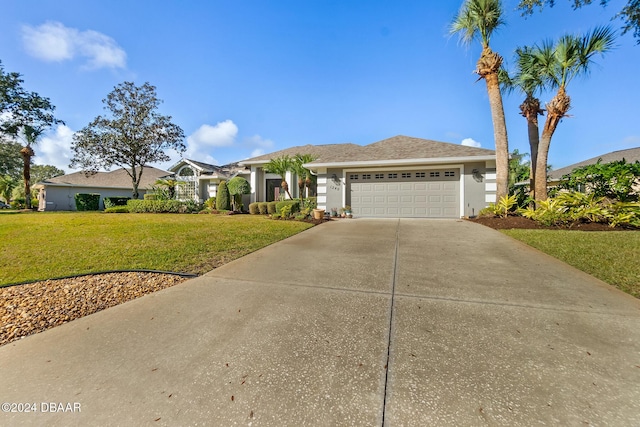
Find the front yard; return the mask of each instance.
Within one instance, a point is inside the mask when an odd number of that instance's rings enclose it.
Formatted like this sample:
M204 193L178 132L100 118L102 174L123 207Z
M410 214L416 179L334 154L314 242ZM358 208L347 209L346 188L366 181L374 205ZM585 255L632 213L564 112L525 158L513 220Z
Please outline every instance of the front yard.
M640 231L588 231L512 229L500 231L567 263L635 297L640 299Z
M273 221L260 216L248 215L121 214L54 212L50 213L21 213L0 215L0 286L18 282L42 280L64 276L110 270L146 269L201 274L225 263L309 228L310 224L294 221Z

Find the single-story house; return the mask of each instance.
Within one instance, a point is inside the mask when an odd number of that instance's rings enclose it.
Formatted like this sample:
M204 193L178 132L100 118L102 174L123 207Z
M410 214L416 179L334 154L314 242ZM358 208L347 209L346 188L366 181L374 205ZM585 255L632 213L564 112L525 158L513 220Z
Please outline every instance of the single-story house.
M241 176L248 180L250 175L250 169L237 163L220 166L213 165L188 159L183 159L169 168L175 179L184 182L177 187L177 197L183 200L192 199L202 203L209 198L217 196L217 191L219 184L222 180L227 181L236 176ZM246 207L250 202L249 195L243 198L243 203Z
M633 163L640 160L640 147L614 151L579 162L565 167L553 170L548 173L548 187L554 187L558 185L562 177L571 173L574 169L585 166L596 164L599 160L602 163L607 163L624 160L628 163Z
M110 172L98 172L92 175L87 175L82 171L56 177L38 183L33 187L39 190L38 198L39 202L38 211L76 211L75 194L80 193L89 193L100 194L100 209L104 209L103 198L108 197L132 197L132 180L125 169L121 168ZM171 175L171 173L149 166L144 169L139 186L139 194L141 198L146 192L157 180Z
M251 202L277 200L281 180L279 176L265 171L264 166L271 159L285 155L310 154L316 159L305 165L316 177L316 192L318 208L327 210L351 206L354 215L362 217L405 217L456 218L475 215L489 203L496 201L496 156L493 150L404 136L397 136L363 146L348 143L338 144L297 146L240 161L238 165L250 168ZM298 197L297 176L288 172L286 179L293 197Z

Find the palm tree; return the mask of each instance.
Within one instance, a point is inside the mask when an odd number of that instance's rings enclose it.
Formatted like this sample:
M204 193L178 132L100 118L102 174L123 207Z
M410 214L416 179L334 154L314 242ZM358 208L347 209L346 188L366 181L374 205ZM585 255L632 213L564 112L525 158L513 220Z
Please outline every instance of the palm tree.
M301 200L304 199L305 193L305 189L311 185L312 181L312 176L311 171L303 166L304 164L309 163L314 161L315 159L312 155L308 154L296 154L293 160L293 163L291 167L292 171L295 172L298 178L298 183L300 198Z
M288 155L284 155L276 158L272 158L264 167L264 170L270 173L280 175L281 179L281 187L287 194L290 199L292 199L286 179L286 173L292 169L293 159Z
M500 26L504 24L502 4L500 0L465 0L458 14L451 25L450 32L459 34L463 43L468 44L478 38L482 45L482 52L477 64L476 72L486 83L494 131L496 154L496 165L497 199L507 195L508 190L509 151L506 124L498 74L500 70L503 59L498 53L492 51L489 45L491 36Z
M155 185L166 188L168 193L169 199L175 199L176 195L176 187L185 185L187 184L183 181L172 178L166 178L162 179L158 179L155 183Z
M539 139L539 127L538 116L544 114L544 110L540 108L540 100L536 95L544 89L544 82L541 76L541 71L537 65L534 54L532 54L533 48L529 47L525 47L516 49L516 70L514 76L509 76L507 71L503 69L500 74L500 80L503 90L510 92L517 90L521 92L525 95L525 99L519 107L522 115L527 120L528 136L530 148L530 169L529 178L530 184L529 188L531 197L535 198L535 190L536 160L538 155ZM514 149L514 154L518 151Z
M546 106L546 118L542 132L536 160L535 193L535 201L542 201L547 199L547 163L550 144L553 135L560 121L564 118L571 107L571 101L566 91L567 86L575 77L588 74L595 55L605 53L613 48L615 39L615 32L609 27L598 27L585 36L564 35L554 44L548 41L543 43L541 47L535 47L532 53L546 83L553 88L558 88L556 93Z
M43 130L44 129L28 125L22 129L26 145L19 151L23 159L23 173L25 197L25 204L27 209L31 209L31 193L30 182L31 178L30 174L31 164L31 158L36 154L31 146L36 144L38 138L43 134Z

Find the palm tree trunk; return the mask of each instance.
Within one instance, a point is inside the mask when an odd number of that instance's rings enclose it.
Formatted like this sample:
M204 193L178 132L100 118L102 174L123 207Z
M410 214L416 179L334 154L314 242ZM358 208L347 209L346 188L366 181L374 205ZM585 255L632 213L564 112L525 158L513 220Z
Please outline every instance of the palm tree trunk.
M528 139L530 147L530 196L535 199L535 182L539 144L540 141L538 115L543 115L543 110L540 109L540 103L538 99L528 95L524 102L520 105L521 115L526 118L528 130Z
M20 150L20 153L23 159L23 172L25 195L25 205L28 210L32 208L31 204L30 183L30 171L31 157L35 154L32 148L28 145Z
M496 199L498 200L508 194L509 164L509 155L508 140L506 122L499 81L498 72L502 63L502 57L487 46L484 47L480 58L477 64L477 72L481 78L485 79L491 112L494 134L496 157L496 174L497 190Z
M535 201L543 201L548 198L547 187L547 168L548 154L552 137L560 121L566 114L570 108L570 97L567 95L564 87L560 87L557 93L551 101L546 105L547 109L547 114L540 141L536 163L535 192Z

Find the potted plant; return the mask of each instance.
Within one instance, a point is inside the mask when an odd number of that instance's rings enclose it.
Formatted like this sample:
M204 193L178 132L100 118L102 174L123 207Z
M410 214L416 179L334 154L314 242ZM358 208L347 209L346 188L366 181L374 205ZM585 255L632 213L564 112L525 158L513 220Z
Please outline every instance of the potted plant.
M352 218L352 213L351 206L347 205L344 209L345 216L348 218Z
M331 208L331 217L337 217L338 215L337 208L333 207L335 208Z

